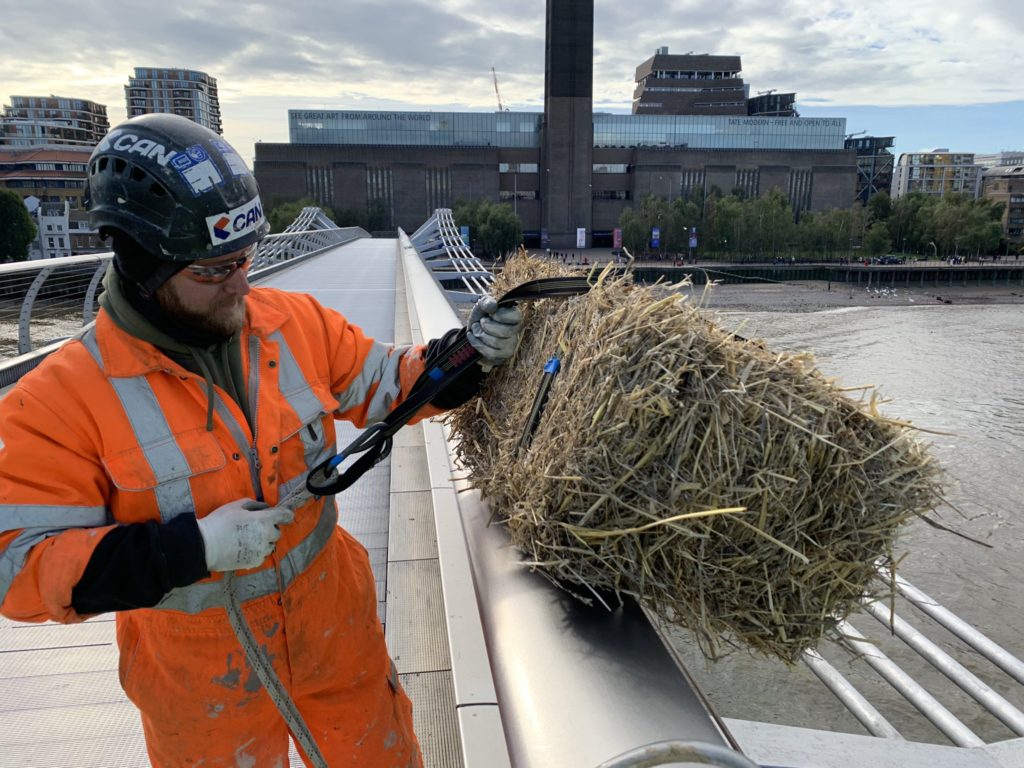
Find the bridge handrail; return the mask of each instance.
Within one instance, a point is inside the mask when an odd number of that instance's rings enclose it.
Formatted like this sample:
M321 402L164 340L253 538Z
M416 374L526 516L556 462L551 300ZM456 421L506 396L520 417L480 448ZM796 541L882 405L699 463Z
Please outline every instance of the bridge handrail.
M528 765L532 768L560 768L566 765L596 765L628 749L666 739L681 739L737 746L673 654L665 645L645 613L631 600L615 611L587 608L529 569L509 544L507 531L499 524L491 524L488 506L466 480L455 467L448 428L430 421L423 426L435 514L438 547L457 708L475 712L470 737L463 733L466 766ZM460 321L421 254L400 231L415 342L438 336Z
M448 298L453 304L472 303L482 296L488 294L493 283L493 275L480 261L464 242L456 224L451 209L439 208L414 234L407 236ZM455 290L444 286L442 281L460 281L463 290Z

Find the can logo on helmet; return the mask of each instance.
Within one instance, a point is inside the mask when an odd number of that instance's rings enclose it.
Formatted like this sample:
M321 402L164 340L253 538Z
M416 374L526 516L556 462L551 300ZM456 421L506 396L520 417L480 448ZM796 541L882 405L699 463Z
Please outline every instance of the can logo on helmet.
M206 221L212 244L217 245L230 242L243 237L261 226L265 221L262 204L258 196L245 204L229 211L206 217Z
M128 133L123 129L114 129L104 136L97 148L98 152L113 150L127 154L137 154L149 159L154 159L160 166L165 166L179 153L149 139L144 139L132 133Z

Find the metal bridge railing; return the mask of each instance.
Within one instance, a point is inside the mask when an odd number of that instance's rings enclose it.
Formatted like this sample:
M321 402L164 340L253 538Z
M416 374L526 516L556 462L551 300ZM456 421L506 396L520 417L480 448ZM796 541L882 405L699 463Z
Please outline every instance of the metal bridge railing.
M493 275L480 261L463 241L450 209L436 209L431 217L409 238L434 277L441 286L449 300L457 304L473 303L482 296L489 293L494 280Z
M92 322L98 309L97 298L100 292L102 279L114 254L108 252L0 265L0 388L10 385L35 366L61 342ZM319 208L306 207L284 232L268 236L261 242L249 271L249 280L256 282L296 261L316 255L324 250L370 235L359 227L338 228Z
M897 637L1018 736L1024 736L1024 713L897 614L892 607L873 601L864 603L865 611L882 624L886 631ZM961 747L980 747L986 743L932 694L847 621L841 621L837 627L838 641L865 662L954 744ZM1019 683L1024 683L1024 662L997 644L901 577L895 576L896 589L901 597ZM803 661L867 730L874 736L893 739L904 739L899 731L831 664L815 651L804 653Z

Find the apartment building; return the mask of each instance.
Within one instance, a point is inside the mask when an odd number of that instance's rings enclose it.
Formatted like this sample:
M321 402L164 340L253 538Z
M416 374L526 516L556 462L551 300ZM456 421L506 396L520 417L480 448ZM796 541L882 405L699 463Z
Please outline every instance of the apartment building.
M982 195L986 198L1003 203L1005 207L1002 221L1004 236L1008 243L1019 247L1024 245L1024 163L1018 165L1008 166L998 166L982 171Z
M150 113L170 113L183 116L218 133L223 134L216 79L203 72L185 69L137 67L125 88L127 114L129 118Z
M106 106L89 100L70 97L10 96L11 104L3 106L3 114L0 118L0 146L20 147L50 145L72 145L94 147L110 128Z
M981 168L975 164L975 157L973 153L952 153L946 148L922 153L905 153L900 155L896 169L892 197L897 198L915 191L930 195L941 196L949 194L966 194L973 198L978 196L981 177Z
M44 203L68 203L71 209L81 208L86 178L86 167L93 148L89 146L62 146L30 147L0 147L0 189L9 189L24 199L33 197Z

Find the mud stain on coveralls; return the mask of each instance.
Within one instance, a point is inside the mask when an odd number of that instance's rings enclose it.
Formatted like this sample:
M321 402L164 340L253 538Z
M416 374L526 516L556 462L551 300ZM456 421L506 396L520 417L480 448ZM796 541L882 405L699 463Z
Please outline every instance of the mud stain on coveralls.
M241 667L233 666L234 653L228 653L226 661L227 670L225 675L220 677L216 676L211 678L211 682L215 684L220 685L232 691L237 688L241 679Z
M235 759L235 768L256 768L257 763L255 757L243 751L257 739L254 738L247 741L238 748L234 753Z

